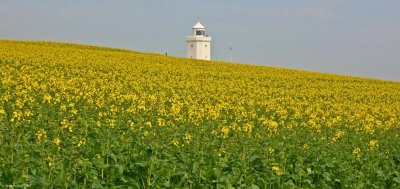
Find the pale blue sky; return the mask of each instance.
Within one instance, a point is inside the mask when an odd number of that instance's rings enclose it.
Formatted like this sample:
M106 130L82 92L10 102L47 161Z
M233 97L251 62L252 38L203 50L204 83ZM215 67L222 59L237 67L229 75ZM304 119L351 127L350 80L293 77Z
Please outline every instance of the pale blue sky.
M200 1L182 0L112 0L0 0L0 39L19 39L60 41L107 46L148 52L165 53L176 56L186 56L185 38L191 33L191 29L199 16L208 33L213 39L212 53L213 59L228 61L229 57L229 47L233 46L233 58L235 62L327 72L400 81L400 0L251 0L247 1L231 0L204 0Z

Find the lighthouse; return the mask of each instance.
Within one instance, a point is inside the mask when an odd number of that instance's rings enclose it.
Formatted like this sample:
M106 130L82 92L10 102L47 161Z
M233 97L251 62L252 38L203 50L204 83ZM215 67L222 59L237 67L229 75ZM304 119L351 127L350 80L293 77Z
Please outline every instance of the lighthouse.
M187 57L190 58L195 59L210 60L211 58L211 37L205 34L205 27L200 23L200 19L192 28L192 35L187 37Z

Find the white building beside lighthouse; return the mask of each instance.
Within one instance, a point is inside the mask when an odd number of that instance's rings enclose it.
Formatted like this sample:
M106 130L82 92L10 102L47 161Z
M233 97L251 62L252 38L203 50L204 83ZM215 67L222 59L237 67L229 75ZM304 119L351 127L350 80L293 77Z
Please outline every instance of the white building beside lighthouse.
M192 28L192 35L187 37L187 57L189 58L206 60L210 60L211 58L211 37L205 34L205 27L198 21Z

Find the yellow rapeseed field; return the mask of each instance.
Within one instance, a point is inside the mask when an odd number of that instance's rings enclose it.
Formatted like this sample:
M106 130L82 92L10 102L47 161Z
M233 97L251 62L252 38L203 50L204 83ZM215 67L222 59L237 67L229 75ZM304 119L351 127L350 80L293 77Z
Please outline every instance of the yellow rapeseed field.
M91 46L49 42L12 41L0 40L0 187L69 188L108 188L112 187L133 188L378 188L400 188L400 83L378 80L259 66L195 60Z

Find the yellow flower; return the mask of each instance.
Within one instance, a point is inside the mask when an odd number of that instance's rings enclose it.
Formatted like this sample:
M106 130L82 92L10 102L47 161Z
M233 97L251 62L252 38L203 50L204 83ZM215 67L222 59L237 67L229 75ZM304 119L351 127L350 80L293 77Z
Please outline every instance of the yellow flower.
M192 139L192 135L188 133L185 133L184 137L182 138L184 139L186 143L190 143Z
M53 167L54 165L54 161L52 157L48 156L47 158L47 162L49 167Z
M46 131L44 129L40 129L36 134L38 141L42 140L42 139L46 138Z
M174 116L175 115L179 113L180 113L182 107L181 104L174 103L173 105L172 103L171 112Z
M376 140L371 140L369 143L369 148L372 150L380 148L379 147L378 141Z
M368 122L365 126L364 124L364 129L366 133L371 134L371 135L374 134L375 130L373 125L369 123Z
M165 120L161 118L158 118L157 121L158 126L165 126Z
M70 112L71 112L72 115L77 115L78 114L78 110L77 110L73 108L72 108Z
M11 122L14 122L16 119L18 121L22 119L23 115L23 113L22 112L18 110L19 111L14 111L11 119Z
M352 152L353 156L354 156L358 159L362 158L361 157L361 149L359 148L355 148L355 150L354 148Z
M54 139L53 142L56 146L60 146L58 145L62 142L61 141L58 137Z
M81 146L86 144L86 140L84 139L82 139L78 142L77 147L81 147Z
M341 131L342 130L337 130L334 137L332 139L333 142L337 142L336 141L344 136L345 132Z
M63 128L70 130L68 131L71 132L73 131L73 123L72 123L68 120L67 119L63 119L60 124L62 127Z
M279 166L275 165L273 166L272 167L272 171L275 175L280 176L283 174L281 168Z
M34 114L29 110L28 110L24 112L24 115L27 117L31 116ZM0 114L1 114L1 113L0 112Z
M179 142L177 139L173 139L171 142L171 144L172 144L178 147L180 143Z
M246 132L251 133L253 129L253 125L249 123L246 123L243 127L243 131Z
M50 102L52 98L53 97L48 94L45 94L44 97L44 101L50 103Z
M18 132L32 129L34 140L38 143L46 141L54 148L69 144L70 138L74 148L82 147L91 140L84 140L88 134L98 138L100 143L105 143L108 137L98 137L105 132L113 132L121 142L129 142L137 138L139 142L148 142L140 139L152 139L154 143L166 142L169 146L178 148L189 144L214 143L221 138L223 144L215 146L212 150L215 156L231 149L240 147L240 140L248 140L250 144L257 144L267 140L269 144L261 149L267 154L283 160L291 154L279 153L279 146L273 145L291 138L287 133L294 133L300 150L306 151L310 149L321 150L317 143L331 144L326 150L339 149L338 153L346 149L349 156L355 160L381 149L383 157L389 158L396 151L395 146L389 146L382 150L382 142L375 139L377 134L388 137L400 125L399 108L399 83L274 68L214 62L210 63L200 61L151 55L122 50L81 46L77 45L39 42L13 42L0 40L0 128L7 128L0 132L0 142L6 141L4 135L9 127ZM356 139L359 135L361 139L369 138L362 149L355 146L348 149L344 148L347 143L343 138ZM273 164L267 169L272 169L274 175L285 175L284 165ZM45 156L43 165L54 165L52 161L47 162ZM400 135L394 132L392 140L398 140ZM246 152L252 152L256 146L250 145ZM176 133L177 137L157 136ZM323 131L333 130L327 134ZM56 123L60 127L53 127Z
M224 125L221 129L222 135L223 133L223 138L227 138L229 133L229 127L225 126Z
M275 150L273 148L269 147L268 150L269 153L273 153Z
M129 126L132 130L134 128L135 124L133 121L129 120L128 123Z
M3 115L5 115L5 110L1 108L0 109L0 116Z
M262 123L267 129L268 130L273 133L277 132L277 130L279 125L276 121L269 119L261 118L263 119Z
M151 128L152 127L152 123L150 122L146 122L145 125L146 126Z
M67 106L63 104L63 105L60 106L60 108L62 111L66 111L67 107Z

